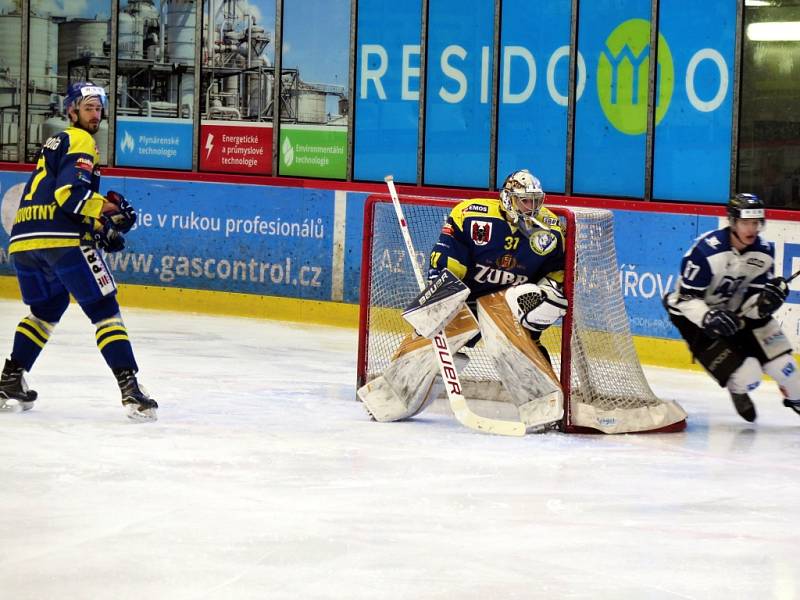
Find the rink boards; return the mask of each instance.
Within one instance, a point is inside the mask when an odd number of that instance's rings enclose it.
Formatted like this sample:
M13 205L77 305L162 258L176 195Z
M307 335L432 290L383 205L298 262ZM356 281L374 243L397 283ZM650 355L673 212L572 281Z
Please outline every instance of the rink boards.
M280 187L237 183L103 176L103 190L114 189L124 194L138 210L138 223L127 237L126 250L108 257L109 265L129 304L348 325L357 323L364 202L369 193L337 189L319 189L311 187ZM614 209L616 246L621 286L634 335L648 339L638 345L644 361L664 364L683 359L680 345L669 341L679 339L661 305L661 297L674 286L681 257L700 233L724 225L721 208L672 205L673 212L664 212L665 204L654 204L658 211ZM800 224L791 213L772 214L763 236L776 244L777 273L787 276L800 266ZM0 275L14 275L5 251L8 236L27 172L0 172L2 230L0 234ZM796 347L800 338L800 286L793 291L779 315ZM403 269L401 258L388 251L377 268L392 270ZM5 277L0 292L13 295L15 284Z

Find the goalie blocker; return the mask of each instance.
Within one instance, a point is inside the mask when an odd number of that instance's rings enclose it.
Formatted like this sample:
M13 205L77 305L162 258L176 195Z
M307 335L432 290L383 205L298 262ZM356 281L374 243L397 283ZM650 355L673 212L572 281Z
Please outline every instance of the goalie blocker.
M445 328L458 312L470 293L469 288L457 277L447 269L444 269L439 276L429 282L427 286L402 313L403 318L410 324L419 335L432 339L437 332Z

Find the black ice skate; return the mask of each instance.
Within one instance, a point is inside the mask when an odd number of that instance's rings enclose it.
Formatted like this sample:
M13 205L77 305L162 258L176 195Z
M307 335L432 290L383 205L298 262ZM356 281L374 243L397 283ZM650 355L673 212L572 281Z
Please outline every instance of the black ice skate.
M755 421L757 416L755 408L748 394L742 394L730 392L730 395L736 410L742 418L749 422Z
M15 361L11 359L7 359L0 377L0 411L9 412L13 412L26 411L31 409L38 395L36 391L29 390L23 375L24 369Z
M800 414L800 400L795 400L783 399L783 405L790 408L796 412L796 413Z
M122 403L127 415L129 419L139 422L156 421L158 405L155 400L151 399L144 390L140 387L136 378L135 373L132 369L122 369L114 371L122 395Z

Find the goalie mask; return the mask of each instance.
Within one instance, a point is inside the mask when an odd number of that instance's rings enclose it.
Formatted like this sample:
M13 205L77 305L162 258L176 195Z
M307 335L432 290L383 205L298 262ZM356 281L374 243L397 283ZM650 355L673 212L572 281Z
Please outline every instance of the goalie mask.
M544 204L545 194L538 179L527 170L523 169L512 173L505 180L500 192L500 199L508 221L519 228L527 238L536 228L547 229L537 218L539 211Z

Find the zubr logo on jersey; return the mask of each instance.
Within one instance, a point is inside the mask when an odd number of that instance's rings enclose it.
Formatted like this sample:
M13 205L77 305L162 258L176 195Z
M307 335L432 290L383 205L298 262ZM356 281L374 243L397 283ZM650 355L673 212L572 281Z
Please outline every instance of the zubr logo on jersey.
M601 51L597 68L597 88L599 103L607 119L616 129L625 134L636 135L644 133L647 127L648 81L650 55L650 22L642 19L631 19L619 25L606 39L605 48ZM671 51L663 35L658 35L658 97L656 101L656 125L662 120L667 112L673 94L674 82L674 67Z

